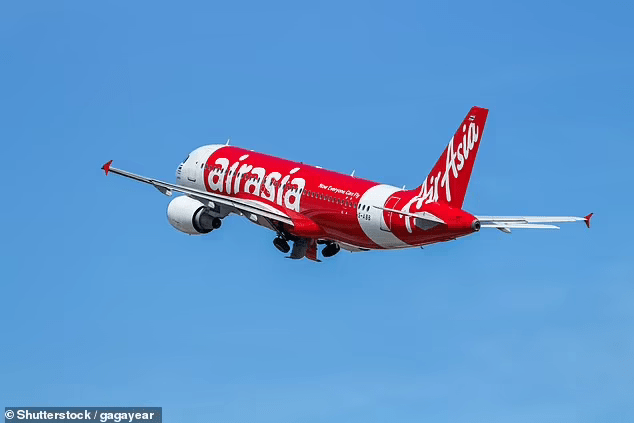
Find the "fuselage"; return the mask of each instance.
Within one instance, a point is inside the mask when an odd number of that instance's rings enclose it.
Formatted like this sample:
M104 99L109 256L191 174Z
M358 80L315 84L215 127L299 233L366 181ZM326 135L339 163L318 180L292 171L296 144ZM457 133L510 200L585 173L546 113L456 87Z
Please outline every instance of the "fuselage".
M284 225L283 230L295 236L335 241L348 249L385 249L406 248L454 239L474 232L475 217L461 210L433 201L434 197L428 189L407 190L327 170L322 168L280 158L232 146L218 145L207 145L194 150L176 171L177 184L254 202L287 213L295 225ZM420 225L410 214L426 212L443 221L442 225ZM254 223L263 224L255 218Z

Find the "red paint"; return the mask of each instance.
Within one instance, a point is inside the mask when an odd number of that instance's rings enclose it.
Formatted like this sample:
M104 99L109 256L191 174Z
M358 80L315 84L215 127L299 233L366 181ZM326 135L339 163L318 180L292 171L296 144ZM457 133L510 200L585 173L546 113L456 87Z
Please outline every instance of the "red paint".
M106 174L107 176L110 169L111 165L113 161L112 159L102 166L102 170L106 171L105 172L105 176Z
M590 228L590 221L593 215L593 213L588 214L590 215L585 216L585 218L584 218L587 228Z
M359 210L359 201L368 190L378 185L377 183L304 164L235 147L227 146L216 151L207 159L204 174L204 183L207 190L245 199L257 200L288 214L294 222L294 227L285 228L292 234L313 239L332 239L365 248L384 248L364 232L357 215L370 215L376 210ZM415 219L393 212L383 211L383 218L391 233L407 246L412 246L453 239L473 232L472 224L476 218L461 209L482 135L487 114L487 109L472 108L458 129L449 145L444 151L423 185L414 190L395 192L382 206L412 213L428 212L445 222L431 229L424 230L415 225ZM268 180L277 179L277 184L268 189L262 181L262 174ZM289 209L286 199L290 205L299 201L299 210ZM304 181L300 191L292 192L298 186L294 181ZM225 169L223 174L217 169Z

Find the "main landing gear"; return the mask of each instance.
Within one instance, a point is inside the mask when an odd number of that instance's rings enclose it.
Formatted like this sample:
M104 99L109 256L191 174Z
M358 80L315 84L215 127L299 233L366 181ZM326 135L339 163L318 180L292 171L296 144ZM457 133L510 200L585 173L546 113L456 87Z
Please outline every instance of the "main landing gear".
M279 237L274 239L273 243L276 248L283 253L287 254L290 250L290 247L287 241L281 237Z
M317 258L317 251L315 247L314 242L306 238L296 238L291 236L287 238L286 234L280 231L278 233L278 237L273 240L274 246L281 252L285 254L292 250L288 242L288 238L294 242L293 253L292 252L293 258L311 257L312 254L312 260L319 261ZM318 240L317 243L327 245L321 250L323 257L327 258L336 255L340 250L340 246L336 242L325 240ZM312 247L312 253L310 251Z
M322 255L326 258L334 256L336 254L340 251L340 247L337 243L331 242L322 250Z

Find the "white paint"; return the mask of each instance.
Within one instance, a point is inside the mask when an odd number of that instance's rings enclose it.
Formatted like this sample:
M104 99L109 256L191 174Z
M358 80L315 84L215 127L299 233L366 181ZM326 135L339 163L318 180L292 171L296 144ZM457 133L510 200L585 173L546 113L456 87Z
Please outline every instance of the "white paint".
M229 160L221 157L216 159L215 163L223 168L221 172L215 171L210 172L207 181L212 191L229 194L238 194L242 184L242 191L250 193L295 211L300 212L301 196L298 191L304 188L305 180L300 177L293 178L291 186L286 186L292 175L301 171L300 167L294 168L285 176L278 172L271 172L267 177L267 170L261 167L254 168L249 164L240 162L249 158L248 153L241 156L237 162L230 164ZM244 180L241 178L245 175L257 175L257 179L248 178ZM267 192L260 190L263 183Z
M204 177L204 165L201 167L214 152L224 147L224 145L207 145L198 148L191 152L185 162L181 164L181 178L177 177L177 183L184 186L188 186L194 188L199 188L203 185Z
M411 246L398 238L392 232L381 230L381 223L383 220L383 211L375 207L383 207L389 197L400 189L397 187L381 184L371 188L364 193L359 200L359 204L370 205L370 210L363 213L370 214L370 220L363 219L358 217L358 221L365 235L378 245L384 248L406 248Z
M459 144L454 152L454 136L450 141L447 150L445 168L441 186L445 188L446 201L451 202L450 177L450 169L452 172L454 179L458 178L460 172L474 147L476 142L478 141L479 133L478 127L476 126L475 122L470 122L468 129L466 125L462 126L463 133L462 142ZM458 164L456 164L456 159L458 159Z
M192 235L202 235L194 228L193 221L193 217L198 210L205 207L204 203L184 195L174 198L169 204L167 210L167 217L170 224L179 231Z

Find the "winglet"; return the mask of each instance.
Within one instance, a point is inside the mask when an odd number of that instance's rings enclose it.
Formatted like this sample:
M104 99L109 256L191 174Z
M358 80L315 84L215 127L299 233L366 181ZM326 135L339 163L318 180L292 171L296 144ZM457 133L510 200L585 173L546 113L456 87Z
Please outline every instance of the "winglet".
M101 169L104 170L107 176L110 169L111 163L112 165L113 160L111 160L104 164Z
M587 227L590 228L590 221L593 215L593 213L591 213L583 218Z

